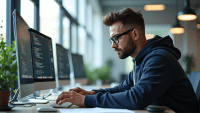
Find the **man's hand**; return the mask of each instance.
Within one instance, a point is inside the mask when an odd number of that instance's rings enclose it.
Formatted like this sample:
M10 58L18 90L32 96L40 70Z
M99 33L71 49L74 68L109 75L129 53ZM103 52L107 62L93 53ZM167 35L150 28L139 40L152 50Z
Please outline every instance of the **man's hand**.
M80 107L85 107L84 103L85 97L85 95L83 95L74 91L71 91L67 92L62 92L59 96L56 101L56 104L60 103L58 104L60 105L66 102L71 102L71 103Z
M73 89L68 90L70 91L74 91L83 95L93 95L97 93L94 91L87 91L82 89L78 87L77 87Z

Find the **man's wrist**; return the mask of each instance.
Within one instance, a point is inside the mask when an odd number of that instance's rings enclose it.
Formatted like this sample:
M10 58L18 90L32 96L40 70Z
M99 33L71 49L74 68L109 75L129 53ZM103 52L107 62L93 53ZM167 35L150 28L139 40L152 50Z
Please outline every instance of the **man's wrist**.
M93 90L92 92L91 90L91 95L95 95L96 93L97 92Z

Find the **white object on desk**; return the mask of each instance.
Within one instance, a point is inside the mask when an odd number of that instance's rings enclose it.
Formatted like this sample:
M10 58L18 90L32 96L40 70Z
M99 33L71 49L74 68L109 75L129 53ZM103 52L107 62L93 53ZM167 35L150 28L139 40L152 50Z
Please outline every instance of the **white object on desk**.
M38 106L37 111L42 112L56 112L58 110L56 108L50 107L39 107Z
M15 102L12 104L34 104L32 103L39 104L45 104L49 102L49 100L43 99L28 99L27 101L23 102L24 101L20 102L22 101Z
M73 104L70 102L66 102L61 105L57 104L51 104L52 107L57 108L67 108L71 106Z
M60 113L68 113L66 112L73 113L134 113L136 112L126 109L120 109L106 108L101 108L98 107L94 108L82 108L68 109L59 109Z

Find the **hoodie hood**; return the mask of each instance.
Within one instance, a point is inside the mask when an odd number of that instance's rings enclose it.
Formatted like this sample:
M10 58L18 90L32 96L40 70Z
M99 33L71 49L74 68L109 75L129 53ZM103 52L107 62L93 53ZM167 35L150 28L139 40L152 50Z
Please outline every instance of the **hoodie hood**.
M138 63L142 61L145 56L152 51L156 49L164 49L170 52L175 56L177 60L180 59L181 55L181 53L175 46L174 48L173 41L169 35L163 38L157 35L153 38L148 40L147 44L146 44L138 54L135 60L132 60L137 62L138 62Z

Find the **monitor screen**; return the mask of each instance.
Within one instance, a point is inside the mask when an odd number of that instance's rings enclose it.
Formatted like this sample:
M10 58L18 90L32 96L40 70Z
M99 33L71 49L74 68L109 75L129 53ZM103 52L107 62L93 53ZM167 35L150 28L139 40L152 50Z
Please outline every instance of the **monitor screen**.
M70 79L70 71L69 56L68 49L66 49L60 45L58 44L56 44L57 58L57 65L58 75L58 79L61 80Z
M53 56L52 46L52 42L51 38L48 37L33 29L29 29L30 33L32 49L33 69L34 78L35 82L51 81L55 81L54 65Z
M73 66L74 72L74 76L75 80L77 78L86 78L85 70L84 65L83 59L82 55L75 54L71 54Z
M16 44L16 52L18 68L18 81L20 88L20 97L22 98L26 96L34 93L35 91L34 81L33 74L32 60L31 51L31 45L30 34L28 30L30 28L21 16L16 11L13 11L13 26L14 36ZM30 90L27 90L28 89Z

